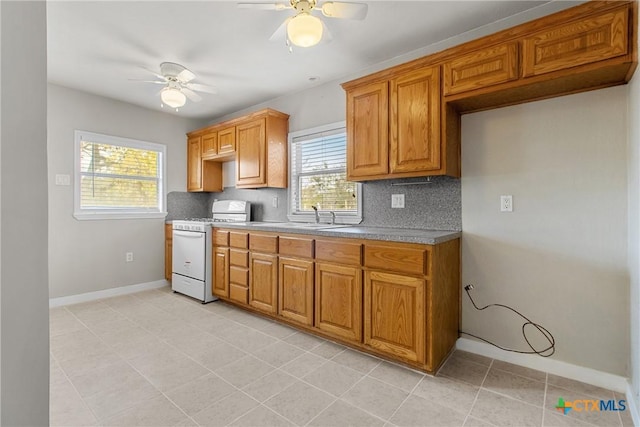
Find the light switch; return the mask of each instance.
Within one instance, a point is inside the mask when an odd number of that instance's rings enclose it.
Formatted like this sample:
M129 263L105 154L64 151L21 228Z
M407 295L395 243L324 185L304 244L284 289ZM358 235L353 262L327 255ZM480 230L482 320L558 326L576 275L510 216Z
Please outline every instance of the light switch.
M55 185L62 186L69 186L70 184L70 175L64 174L56 174L55 177Z

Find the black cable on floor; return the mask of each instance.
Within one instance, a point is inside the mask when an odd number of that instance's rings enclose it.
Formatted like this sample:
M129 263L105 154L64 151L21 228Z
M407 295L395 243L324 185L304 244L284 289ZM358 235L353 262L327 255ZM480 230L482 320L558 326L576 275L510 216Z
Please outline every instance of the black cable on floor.
M462 331L459 333L470 336L485 342L498 348L506 351L524 354L536 354L543 357L549 357L555 353L555 339L551 333L544 327L532 321L518 311L506 305L500 304L490 304L483 307L478 307L472 297L469 291L473 289L473 285L467 285L464 288L475 309L481 311L491 307L499 307L507 309L515 313L526 321L522 326L522 335L527 344L531 349L531 351L524 351L506 348L478 336ZM542 350L535 349L527 337L526 330L526 326L533 326L542 334L549 343L549 347Z

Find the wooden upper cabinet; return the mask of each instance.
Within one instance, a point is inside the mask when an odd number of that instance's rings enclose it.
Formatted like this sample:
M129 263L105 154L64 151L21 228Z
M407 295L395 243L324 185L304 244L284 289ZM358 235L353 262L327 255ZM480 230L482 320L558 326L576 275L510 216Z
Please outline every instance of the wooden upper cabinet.
M388 141L388 82L378 82L347 91L347 180L356 180L366 177L384 175L389 172L388 157L389 146Z
M218 132L211 132L206 134L201 137L202 147L201 153L203 158L217 155L218 149Z
M236 136L237 188L259 188L263 187L284 188L288 187L287 168L287 149L288 115L272 110L267 110L259 114L252 115L236 127Z
M189 138L187 142L187 191L202 191L202 168L201 145L201 136Z
M415 172L439 169L441 167L440 148L440 67L429 67L402 74L390 81L390 149L389 160L391 173Z
M518 42L511 42L461 55L443 64L444 95L451 95L508 82L519 78L518 47Z
M202 136L189 136L187 142L187 191L192 192L211 192L222 191L223 187L222 178L222 168L221 163L211 161L203 160L202 155Z
M266 186L266 145L265 141L266 129L266 120L262 118L237 126L237 179L236 186L240 187L251 186Z
M628 27L629 13L628 6L620 9L554 27L525 37L523 41L523 77L529 77L608 59L627 54L629 46L629 31Z
M236 130L235 126L222 129L218 132L218 142L217 149L219 155L233 153L236 151Z

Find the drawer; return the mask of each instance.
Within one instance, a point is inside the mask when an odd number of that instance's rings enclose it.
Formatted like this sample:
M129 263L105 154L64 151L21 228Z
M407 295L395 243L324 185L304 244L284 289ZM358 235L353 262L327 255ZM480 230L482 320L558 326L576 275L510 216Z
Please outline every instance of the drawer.
M248 233L244 232L237 232L229 232L229 246L231 247L243 249L248 249Z
M400 245L373 245L365 244L364 253L364 267L401 272L420 275L428 275L427 266L428 266L427 257L429 252L426 247L422 248L412 247L404 247Z
M273 235L257 234L250 234L250 248L252 251L272 253L277 253L278 245L278 237Z
M229 278L230 282L237 285L248 286L248 280L249 272L247 268L243 268L234 266L230 266L229 274Z
M248 251L244 250L232 249L230 251L230 265L235 266L247 268L250 266L248 261L249 255Z
M248 288L246 287L236 285L232 283L229 289L229 298L234 301L244 304L248 304Z
M315 243L315 256L316 260L352 265L361 265L361 253L362 245L358 243L331 241L318 239Z
M309 258L313 258L314 240L309 238L287 237L279 236L279 254L288 256Z
M228 246L229 242L229 232L216 229L214 229L213 232L213 245L218 246Z

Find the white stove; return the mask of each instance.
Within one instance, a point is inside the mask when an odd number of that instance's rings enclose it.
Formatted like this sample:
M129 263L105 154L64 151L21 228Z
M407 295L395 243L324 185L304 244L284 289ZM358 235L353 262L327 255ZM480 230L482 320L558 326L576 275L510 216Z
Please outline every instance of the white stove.
M212 206L212 218L194 218L183 220L174 220L172 224L173 231L172 270L172 291L187 295L206 303L216 300L212 292L213 273L211 232L213 224L224 222L250 222L250 202L230 200L215 201Z

